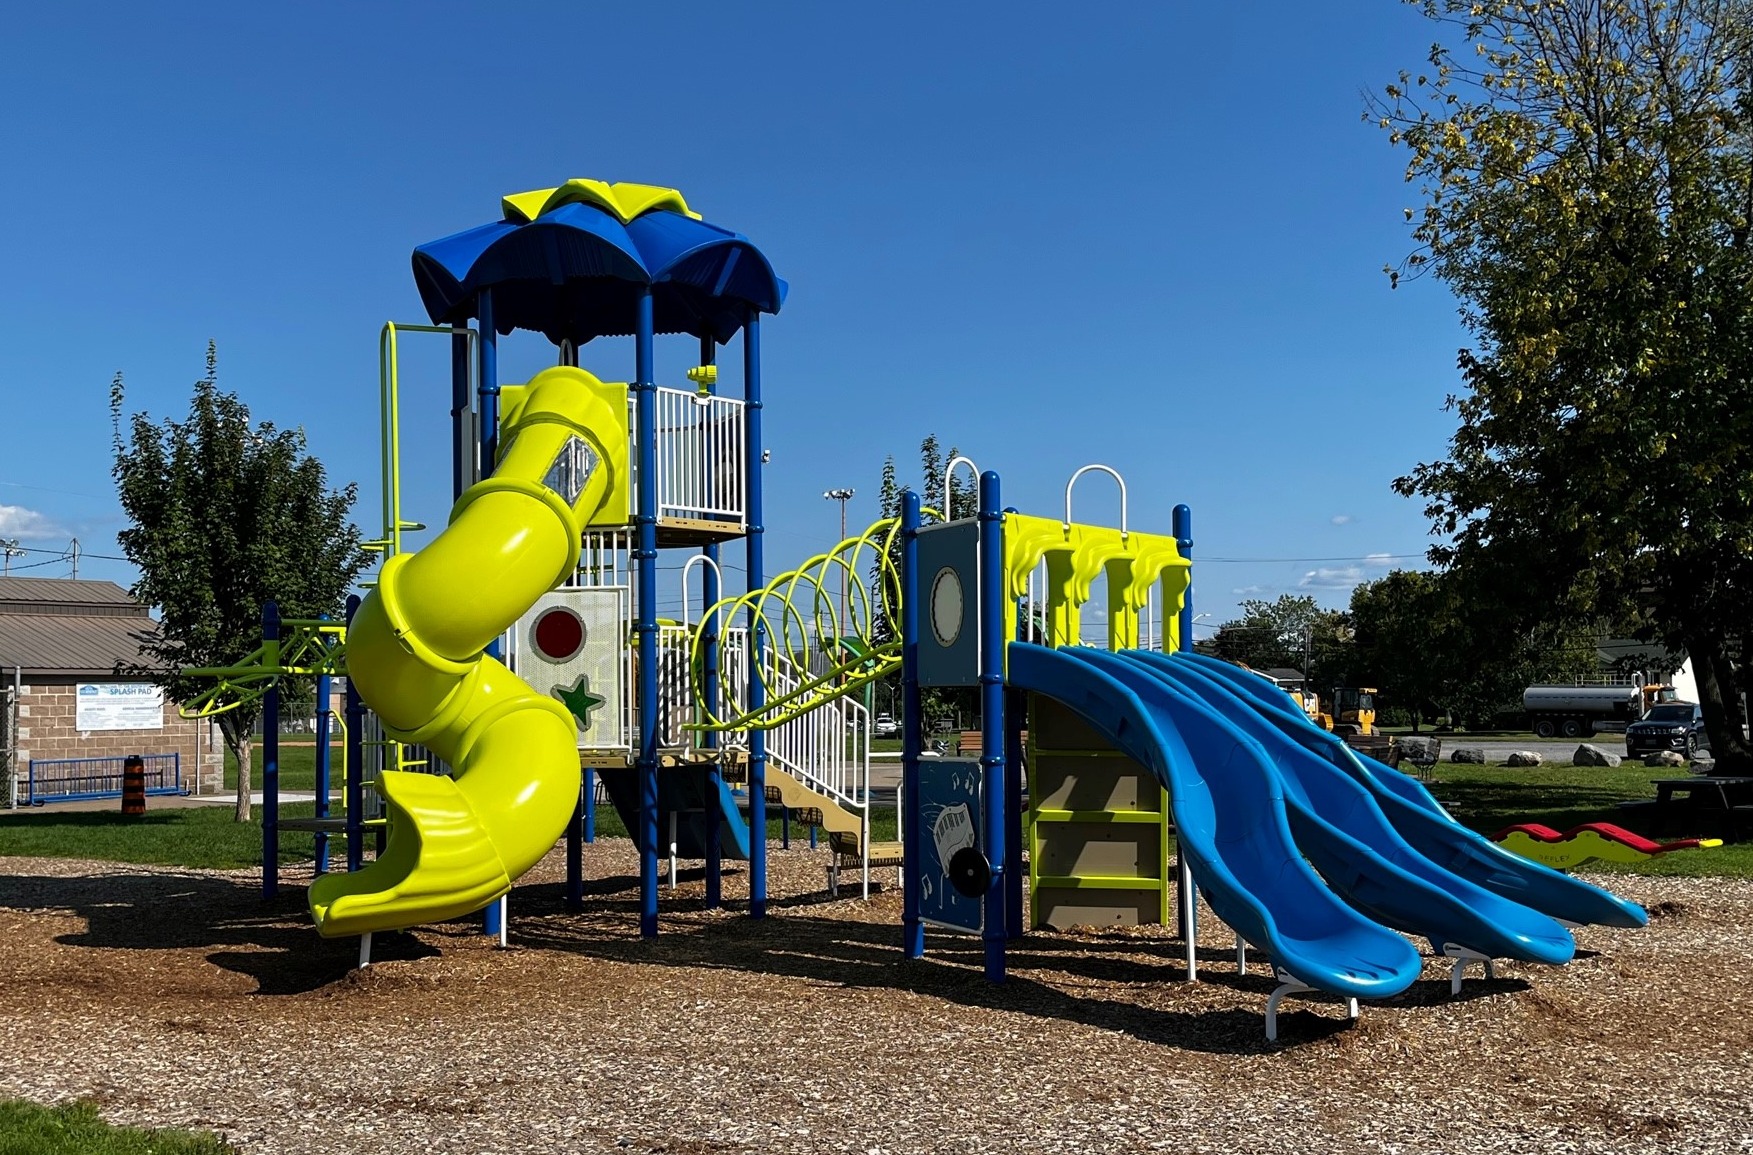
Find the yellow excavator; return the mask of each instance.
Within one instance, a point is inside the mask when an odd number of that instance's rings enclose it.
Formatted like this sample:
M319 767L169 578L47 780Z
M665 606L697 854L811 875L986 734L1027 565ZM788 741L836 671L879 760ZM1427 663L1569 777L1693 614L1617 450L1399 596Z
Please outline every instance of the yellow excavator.
M1314 723L1344 739L1352 748L1392 765L1399 760L1394 738L1379 732L1374 696L1378 691L1371 687L1338 687L1330 691L1330 713L1323 709L1318 695L1308 691L1291 690L1290 694Z

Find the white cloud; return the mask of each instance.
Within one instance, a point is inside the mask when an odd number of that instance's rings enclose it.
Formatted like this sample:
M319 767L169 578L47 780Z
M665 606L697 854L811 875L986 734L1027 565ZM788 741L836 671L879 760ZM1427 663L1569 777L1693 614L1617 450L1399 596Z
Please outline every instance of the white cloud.
M1337 526L1341 526L1349 524L1354 521L1353 515L1347 514L1336 514L1330 520L1332 525Z
M35 540L67 536L65 532L45 515L21 506L0 504L0 537L29 540Z
M1347 590L1367 580L1363 566L1354 564L1337 567L1322 567L1306 572L1298 583L1300 588L1327 590Z
M1232 595L1247 597L1271 592L1271 588L1263 585L1251 585L1232 589Z
M1372 568L1380 568L1387 569L1393 567L1394 560L1393 555L1385 552L1367 554L1364 560L1364 564Z

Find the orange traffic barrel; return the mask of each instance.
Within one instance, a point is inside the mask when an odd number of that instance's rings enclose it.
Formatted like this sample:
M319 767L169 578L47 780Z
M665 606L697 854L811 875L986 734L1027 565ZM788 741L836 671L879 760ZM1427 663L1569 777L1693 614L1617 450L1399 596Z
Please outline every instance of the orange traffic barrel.
M143 757L136 755L125 757L123 772L122 814L127 815L144 815L146 808L146 780Z

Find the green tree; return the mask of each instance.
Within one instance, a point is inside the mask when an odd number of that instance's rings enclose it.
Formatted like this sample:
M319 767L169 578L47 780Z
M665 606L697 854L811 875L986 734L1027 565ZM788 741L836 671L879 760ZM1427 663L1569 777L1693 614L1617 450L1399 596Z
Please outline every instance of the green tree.
M1415 0L1454 42L1433 46L1425 72L1403 75L1365 112L1410 153L1406 176L1419 187L1423 207L1407 212L1418 248L1393 274L1430 270L1456 294L1475 346L1459 353L1464 392L1449 402L1461 419L1446 456L1395 482L1400 493L1421 498L1440 538L1432 560L1505 575L1500 585L1549 620L1642 619L1645 634L1692 657L1711 743L1721 766L1753 767L1753 755L1724 699L1745 672L1734 664L1753 617L1753 260L1747 243L1753 220L1753 14L1744 0Z
M1444 714L1454 723L1477 729L1488 725L1501 714L1520 711L1523 689L1537 682L1567 682L1599 673L1596 629L1567 621L1548 622L1527 611L1512 590L1491 587L1488 574L1479 579L1463 571L1434 572L1397 570L1353 590L1350 610L1355 633L1354 670L1359 681L1378 688L1385 704L1407 708L1415 723Z
M1458 680L1454 675L1453 618L1446 591L1438 574L1421 571L1396 570L1373 582L1362 583L1353 590L1350 607L1356 645L1356 666L1361 681L1378 689L1385 705L1400 706L1409 712L1416 732L1422 719L1434 715L1450 704Z
M159 610L158 631L142 648L158 665L147 671L178 701L186 701L211 683L180 675L180 668L232 665L260 645L263 604L275 599L284 618L339 615L346 593L369 561L349 517L356 486L330 491L322 463L307 453L304 432L253 422L238 396L218 389L216 347L209 342L205 376L196 382L187 420L155 422L143 412L124 419L124 378L118 372L110 390L115 478L122 507L131 524L117 536L123 552L141 573L131 593ZM249 704L219 716L221 731L238 764L236 815L239 821L250 820L251 736L260 708Z
M1310 690L1323 694L1334 685L1351 684L1351 624L1345 612L1322 609L1314 597L1285 594L1275 600L1249 599L1240 603L1242 617L1221 624L1211 639L1199 644L1199 651L1261 671L1273 668L1291 668L1307 674Z

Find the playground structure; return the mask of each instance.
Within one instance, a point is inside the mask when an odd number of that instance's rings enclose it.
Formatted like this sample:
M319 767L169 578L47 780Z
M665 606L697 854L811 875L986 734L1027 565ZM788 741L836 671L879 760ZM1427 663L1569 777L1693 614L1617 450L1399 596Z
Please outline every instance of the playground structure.
M1716 848L1722 845L1722 839L1696 838L1657 842L1611 823L1597 822L1579 825L1563 833L1539 823L1522 823L1507 827L1493 835L1493 841L1516 854L1559 870L1572 870L1592 862L1637 863L1680 850Z
M1281 982L1266 1004L1269 1038L1282 997L1315 991L1355 1000L1395 995L1418 977L1421 959L1402 933L1426 938L1454 967L1501 958L1561 964L1575 951L1569 925L1642 926L1637 906L1507 852L1455 823L1417 782L1350 749L1263 678L1191 654L1191 511L1176 506L1170 536L1129 527L1124 479L1107 465L1085 466L1068 481L1062 518L1004 509L997 472L978 473L978 516L945 522L904 491L901 513L768 581L762 546L760 317L781 305L785 288L750 241L701 220L674 189L576 181L504 199L502 220L417 248L413 268L432 324L384 327L383 346L384 566L347 624L265 619L263 649L223 671L203 711L265 695L264 889L273 893L280 831L307 827L319 836L310 912L323 935L369 935L486 909L489 933L505 934L505 896L519 875L564 837L569 906L582 902L583 852L598 777L640 850L641 934L657 934L660 858L704 861L706 905L720 905L723 858L747 859L750 916L765 916L768 804L806 811L840 838L870 860L870 719L859 692L899 669L902 689L903 951L921 957L928 925L981 935L988 978L1004 979L1008 944L1034 925L1177 923L1193 980L1197 891L1237 936L1238 961L1263 952ZM399 338L409 332L440 334L452 345L453 512L448 526L416 553L405 550L401 492ZM349 676L344 814L329 813L327 763L320 764L317 817L279 819L275 688L284 675ZM977 761L924 757L923 687L977 687L982 751ZM545 334L561 362L519 387L497 382L497 337L519 327ZM577 366L579 349L603 335L634 336L633 382L608 384ZM1074 521L1073 489L1090 472L1111 475L1121 494L1118 528ZM700 339L689 391L655 384L654 338L680 332ZM682 550L680 619L659 618L658 563L662 550ZM742 397L719 395L716 348L742 336ZM745 539L745 593L727 593L719 564L723 543ZM346 835L348 871L328 874L326 838ZM1083 609L1103 610L1104 644L1084 645ZM364 838L376 833L380 853L365 865Z

